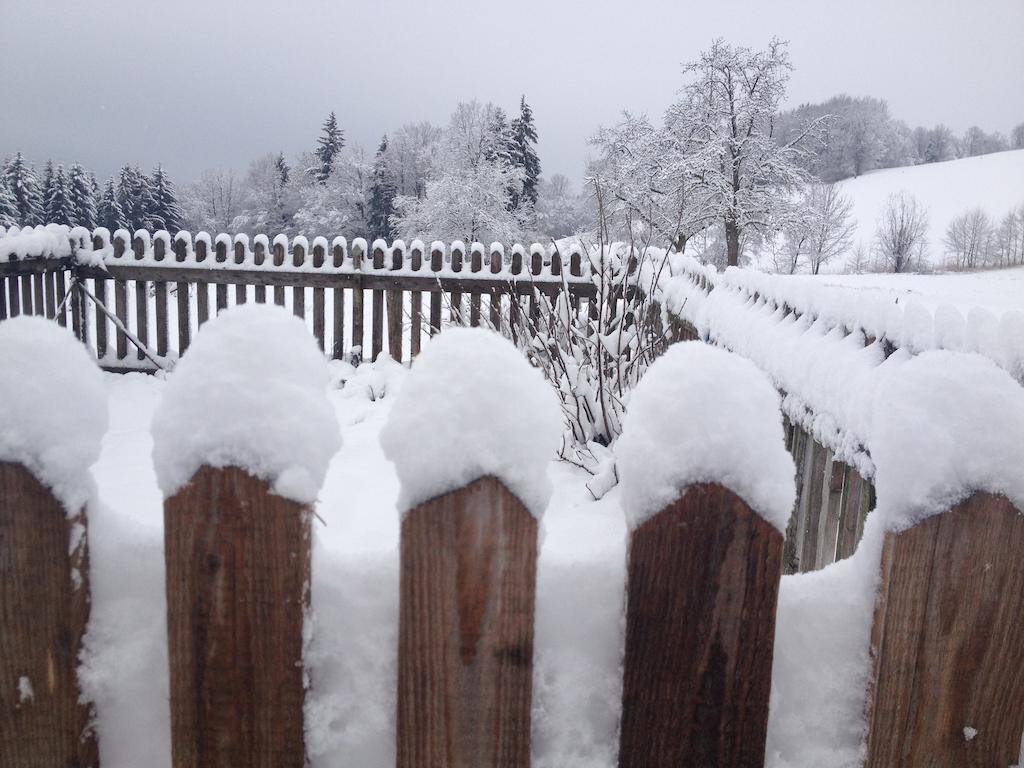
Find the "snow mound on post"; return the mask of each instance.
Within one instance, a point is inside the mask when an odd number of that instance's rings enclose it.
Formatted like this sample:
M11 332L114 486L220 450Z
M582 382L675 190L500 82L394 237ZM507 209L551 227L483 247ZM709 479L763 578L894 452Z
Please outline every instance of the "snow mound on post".
M53 321L38 317L20 316L0 324L0 461L22 464L52 492L70 514L78 514L90 495L93 487L89 469L100 457L102 439L108 427L107 396L100 371L83 346L70 332Z
M943 512L976 491L1005 495L1021 511L1024 505L1024 391L1007 372L982 355L935 350L917 356L892 369L876 390L879 401L873 417L869 443L876 468L875 481L879 511L887 530L904 530L932 515Z
M275 494L306 504L315 501L331 459L342 445L337 420L326 396L329 373L327 363L302 321L282 308L270 305L248 304L224 312L205 325L170 377L152 423L154 461L158 483L165 497L175 495L204 464L214 467L237 466L271 483Z
M401 486L398 505L403 514L417 505L489 475L500 479L536 518L542 516L552 490L545 469L555 453L562 430L561 412L552 389L510 342L489 330L464 328L447 330L430 341L415 362L379 439L386 457L394 463Z
M623 434L615 447L621 480L623 505L630 527L634 529L680 497L688 486L698 483L718 483L732 490L769 523L784 532L795 502L794 465L785 447L779 395L768 380L750 360L700 342L676 343L648 369L629 400Z

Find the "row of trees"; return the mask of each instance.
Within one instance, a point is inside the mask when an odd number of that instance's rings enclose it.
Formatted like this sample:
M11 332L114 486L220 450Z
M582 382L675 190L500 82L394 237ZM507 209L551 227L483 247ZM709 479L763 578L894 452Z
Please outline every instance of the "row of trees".
M544 184L536 148L537 133L531 108L522 97L517 116L509 120L502 108L473 101L458 105L445 129L425 123L407 124L389 136L385 134L372 158L359 146L347 146L334 112L326 119L314 149L288 162L283 154L267 155L253 162L244 175L237 176L231 171L210 171L183 192L186 222L193 228L220 231L310 232L388 239L425 234L442 239L517 239L539 227L576 225L574 200L566 178L553 179L554 186ZM552 205L541 202L542 193L550 188Z
M91 230L99 226L107 227L111 231L121 228L177 231L183 225L183 217L173 183L159 164L148 176L135 167L125 164L116 180L111 177L101 190L94 174L86 171L77 161L67 169L47 161L41 179L35 169L19 152L5 161L0 178L0 225L34 226L40 224L51 223L85 227Z
M989 267L1006 267L1024 264L1024 202L1015 209L1010 211L997 223L981 207L966 211L949 224L943 240L946 267L951 269L968 270Z
M806 104L779 114L777 124L776 137L779 144L785 144L801 133L805 124L812 120L822 120L823 131L817 144L811 147L804 159L806 169L823 181L836 181L876 169L938 162L1007 150L1024 148L1024 122L1013 128L1008 138L999 132L987 133L978 126L972 126L959 138L945 125L911 128L905 123L892 117L885 100L869 97L853 97L843 94L817 104Z

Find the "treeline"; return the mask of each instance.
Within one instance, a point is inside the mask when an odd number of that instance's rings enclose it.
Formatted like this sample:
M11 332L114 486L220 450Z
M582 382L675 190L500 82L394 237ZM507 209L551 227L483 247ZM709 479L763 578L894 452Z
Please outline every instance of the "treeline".
M806 155L804 161L807 170L824 182L837 181L877 169L932 163L1014 149L1024 148L1024 122L1013 128L1008 137L998 132L988 133L974 125L959 137L945 125L910 128L906 123L891 116L886 101L871 97L853 97L843 94L817 104L806 104L779 114L777 122L776 139L783 146L800 135L803 126L820 119L824 126L824 133Z
M110 177L101 190L94 173L88 172L77 161L68 168L47 161L41 177L20 152L5 161L0 176L0 226L33 226L41 224L59 224L89 228L106 227L112 232L122 228L133 232L139 229L177 231L182 228L184 220L173 183L159 164L148 176L137 167L125 165L116 179Z

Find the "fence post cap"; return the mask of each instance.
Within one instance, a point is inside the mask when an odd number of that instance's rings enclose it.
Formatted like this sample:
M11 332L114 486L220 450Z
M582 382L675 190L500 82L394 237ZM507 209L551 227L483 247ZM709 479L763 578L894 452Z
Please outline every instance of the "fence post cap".
M166 498L172 497L204 464L213 467L237 466L271 483L275 494L303 503L312 503L320 490L329 462L342 444L336 416L326 396L329 369L314 339L300 319L276 305L245 304L226 311L206 323L167 381L164 394L152 422L154 464L159 485Z
M101 442L108 425L107 396L101 372L82 345L71 332L51 320L36 316L19 316L0 323L0 451L0 461L21 464L50 489L70 515L77 515L88 500L94 486L89 470L100 456Z
M493 476L500 480L536 518L541 516L552 492L546 469L554 455L563 426L557 398L541 375L509 341L487 329L457 328L433 337L424 347L407 378L379 438L386 457L394 463L401 485L398 505L403 514L423 502L458 489L481 477Z
M758 514L783 533L795 503L795 466L785 447L779 394L768 379L752 362L740 356L700 342L677 343L652 364L631 395L622 434L615 448L621 477L623 505L631 528L636 528L682 495L689 486L699 483L718 483L738 495Z

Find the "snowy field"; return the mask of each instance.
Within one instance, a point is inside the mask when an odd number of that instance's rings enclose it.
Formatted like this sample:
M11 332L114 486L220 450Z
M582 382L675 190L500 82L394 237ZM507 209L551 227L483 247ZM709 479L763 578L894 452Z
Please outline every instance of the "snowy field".
M393 765L398 603L398 483L393 466L384 457L377 439L406 376L406 368L384 361L356 369L335 362L330 397L345 443L332 461L318 501L313 568L314 638L307 657L312 683L307 712L308 746L315 767ZM154 376L105 374L111 421L94 474L103 506L91 516L93 615L84 679L86 690L97 702L102 764L108 768L162 767L170 765L161 496L152 464L150 421L168 383ZM555 491L544 517L538 576L533 729L534 766L553 768L604 768L616 765L627 525L616 488L597 503L589 497L583 472L554 460L547 469ZM865 677L870 602L847 581L837 590L852 560L821 573L783 578L768 750L773 768L857 765L864 695L856 681Z
M854 246L861 242L869 251L877 225L889 196L904 190L914 195L928 211L928 256L933 264L942 263L943 239L950 221L969 210L980 207L997 223L1011 210L1024 204L1024 150L1013 150L931 164L901 167L870 172L839 183L840 191L853 200L852 216L856 223ZM838 262L822 267L825 272L845 272L845 263Z

